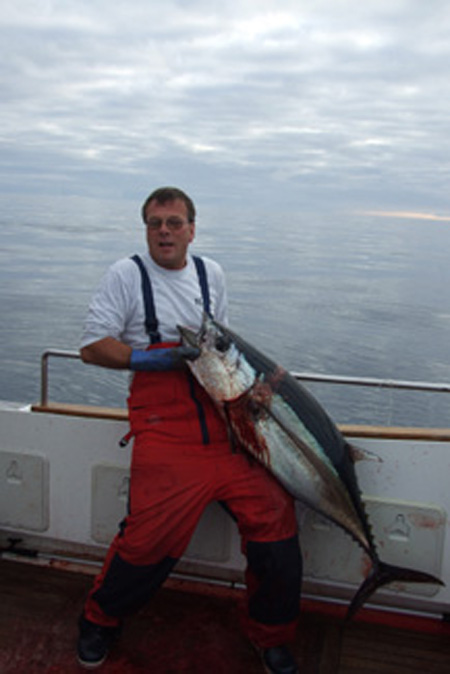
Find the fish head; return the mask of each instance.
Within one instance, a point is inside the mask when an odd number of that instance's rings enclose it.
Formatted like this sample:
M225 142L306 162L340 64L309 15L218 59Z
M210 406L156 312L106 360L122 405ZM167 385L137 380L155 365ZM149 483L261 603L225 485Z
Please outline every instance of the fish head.
M242 353L240 352L227 328L214 320L205 312L200 330L196 332L184 326L178 326L183 345L195 347L200 350L200 355L194 360L188 361L188 365L195 377L217 403L222 403L236 399L248 391L253 385L257 376L255 371L249 364Z

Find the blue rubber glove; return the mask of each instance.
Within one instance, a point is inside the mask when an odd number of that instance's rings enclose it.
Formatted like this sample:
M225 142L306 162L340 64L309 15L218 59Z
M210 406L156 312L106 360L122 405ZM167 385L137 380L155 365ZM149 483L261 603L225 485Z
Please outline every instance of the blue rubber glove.
M181 347L161 348L146 351L140 350L133 350L131 354L129 368L134 371L164 371L178 369L184 365L186 360L195 360L200 354L199 348L188 346L179 346Z

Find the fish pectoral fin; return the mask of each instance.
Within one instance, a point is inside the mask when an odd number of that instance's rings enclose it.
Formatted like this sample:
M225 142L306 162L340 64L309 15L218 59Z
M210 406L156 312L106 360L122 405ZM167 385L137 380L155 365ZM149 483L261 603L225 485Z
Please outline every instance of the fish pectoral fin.
M234 431L232 423L230 417L230 411L227 404L224 404L221 411L226 423L227 430L232 453L236 453L240 444L239 440L235 431Z
M383 459L374 453L370 451L348 443L349 453L351 459L353 463L361 461L372 461L382 463Z

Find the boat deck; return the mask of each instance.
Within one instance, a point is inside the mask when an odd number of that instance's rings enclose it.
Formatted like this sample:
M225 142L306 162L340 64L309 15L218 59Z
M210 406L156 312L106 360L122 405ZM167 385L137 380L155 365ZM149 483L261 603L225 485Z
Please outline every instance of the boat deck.
M258 657L240 630L238 606L243 597L242 590L171 578L146 609L126 621L122 637L107 661L97 671L102 674L208 674L261 674L263 670ZM450 624L423 618L415 619L366 610L361 612L359 619L347 624L343 619L344 607L318 610L320 605L305 601L303 607L301 622L293 649L298 659L301 674L419 674L448 674L450 670ZM0 673L5 674L73 674L85 671L77 664L74 646L77 636L76 624L86 593L91 585L92 576L83 573L0 559Z

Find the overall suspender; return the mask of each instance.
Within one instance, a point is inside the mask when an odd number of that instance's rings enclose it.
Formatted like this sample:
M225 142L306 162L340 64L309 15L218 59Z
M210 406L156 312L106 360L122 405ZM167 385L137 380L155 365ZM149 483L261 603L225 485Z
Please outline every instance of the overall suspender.
M202 258L197 256L193 256L194 262L195 263L199 281L202 294L204 309L207 314L211 316L210 305L210 298L208 282L207 277L206 270L204 262Z
M150 340L151 345L161 342L161 337L158 328L158 322L155 309L153 293L150 279L146 269L139 255L135 255L131 257L140 270L145 311L145 328ZM197 256L192 256L195 264L201 290L204 309L210 315L210 294L205 265L203 259Z
M152 289L150 279L145 267L140 257L136 254L130 258L137 264L141 274L142 291L143 293L145 312L145 328L150 340L151 345L161 342L161 338L158 329L158 322L155 309Z
M145 312L145 328L152 345L161 342L161 338L158 328L158 321L156 315L152 288L150 279L146 269L139 255L135 255L130 258L138 265L141 275ZM203 443L206 445L210 443L209 432L202 403L198 399L195 390L193 374L187 372L188 379L191 398L196 407ZM210 315L210 295L205 265L203 259L197 256L193 256L201 290L204 309Z

